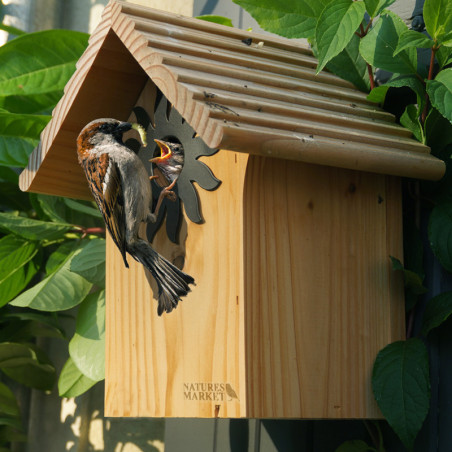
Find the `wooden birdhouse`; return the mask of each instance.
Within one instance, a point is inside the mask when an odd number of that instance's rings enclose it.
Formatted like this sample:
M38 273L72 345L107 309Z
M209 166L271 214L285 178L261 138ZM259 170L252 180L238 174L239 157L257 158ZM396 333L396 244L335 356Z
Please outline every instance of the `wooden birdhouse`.
M108 117L139 122L148 129L149 145L140 148L133 136L128 138L152 173L150 160L156 147L151 138L174 138L184 145L185 163L176 187L177 201L166 200L158 223L143 233L158 251L195 278L197 284L172 313L158 317L154 282L141 265L130 260L131 268L125 268L120 254L110 239L107 245L106 416L305 418L377 418L381 416L372 395L370 380L373 362L380 348L405 336L403 281L391 269L389 255L402 258L401 177L438 180L444 173L444 163L429 154L429 148L413 140L407 130L394 123L394 117L367 101L366 95L330 73L315 74L316 61L310 50L293 41L239 30L112 0L79 63L19 182L23 190L86 199L92 199L76 154L76 136L91 119Z

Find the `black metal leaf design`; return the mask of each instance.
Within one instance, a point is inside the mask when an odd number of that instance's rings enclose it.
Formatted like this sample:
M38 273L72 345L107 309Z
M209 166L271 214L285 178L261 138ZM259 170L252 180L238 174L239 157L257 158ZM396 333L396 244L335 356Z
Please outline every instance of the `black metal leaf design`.
M149 159L156 155L159 151L154 139L180 142L184 149L184 165L174 188L177 198L174 202L165 198L160 208L156 223L148 225L147 232L148 240L152 241L156 233L160 227L166 214L167 235L173 243L177 243L181 217L181 199L184 205L187 216L194 224L203 222L197 191L192 182L196 182L203 190L215 190L222 182L214 176L210 169L205 163L198 160L202 156L212 156L219 150L210 148L198 137L193 129L167 100L160 91L157 92L154 110L153 120L143 108L139 107L134 108L136 119L147 131L147 139L148 143L146 147L141 147L137 140L130 139L125 143L136 152L139 148L138 154L151 176L153 172ZM154 207L162 189L153 179L151 182L152 188Z

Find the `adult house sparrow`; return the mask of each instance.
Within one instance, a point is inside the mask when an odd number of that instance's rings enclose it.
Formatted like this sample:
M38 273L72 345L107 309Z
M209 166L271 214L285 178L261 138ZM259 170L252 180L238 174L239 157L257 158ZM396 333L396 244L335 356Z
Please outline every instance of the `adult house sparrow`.
M148 242L140 238L138 234L141 223L155 222L156 216L151 211L152 194L147 172L139 157L122 143L122 134L132 128L132 124L108 118L94 120L84 127L77 139L77 150L79 162L84 170L92 193L114 242L120 251L127 268L126 252L147 268L156 281L158 288L158 316L165 312L170 312L177 306L179 299L190 291L189 284L194 284L194 279L176 267L155 251Z
M167 197L174 201L176 196L174 192L171 191L175 184L182 170L184 163L184 152L182 144L156 139L154 139L160 150L160 155L149 160L150 162L155 164L163 176L163 182L159 175L152 176L151 179L157 179L161 185L165 184L157 202L155 210L155 215L157 215L164 197Z

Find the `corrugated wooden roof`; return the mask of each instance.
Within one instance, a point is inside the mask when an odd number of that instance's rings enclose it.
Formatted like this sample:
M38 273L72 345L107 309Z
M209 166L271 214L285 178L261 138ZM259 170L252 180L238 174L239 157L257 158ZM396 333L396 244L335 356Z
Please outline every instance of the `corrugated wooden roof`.
M105 9L102 21L91 37L89 46L77 65L77 70L66 87L65 94L54 111L53 118L42 134L41 142L30 158L30 162L20 179L21 189L77 197L89 197L83 175L76 160L75 139L81 128L93 118L110 116L125 120L149 77L210 147L283 158L373 172L428 179L439 179L444 173L444 163L429 154L429 148L412 139L408 130L394 123L393 116L367 101L365 94L355 89L351 84L325 71L315 76L316 61L310 49L290 40L240 30L118 1L111 0Z

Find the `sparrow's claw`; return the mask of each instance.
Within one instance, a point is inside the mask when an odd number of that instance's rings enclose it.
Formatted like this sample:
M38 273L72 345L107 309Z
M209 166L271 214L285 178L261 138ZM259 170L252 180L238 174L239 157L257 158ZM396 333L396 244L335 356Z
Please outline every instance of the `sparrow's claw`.
M165 189L162 192L163 196L169 199L173 202L175 202L177 198L177 194L176 196L175 192Z
M164 188L163 188L159 196L156 207L152 215L154 215L156 219L157 218L159 211L159 210L164 199L165 198L169 198L172 202L176 201L177 197L177 196L174 191L169 190L169 188L174 186L174 183L169 186Z
M157 220L157 216L154 212L153 214L149 213L147 217L147 222L150 223L148 222L152 223L156 223Z

